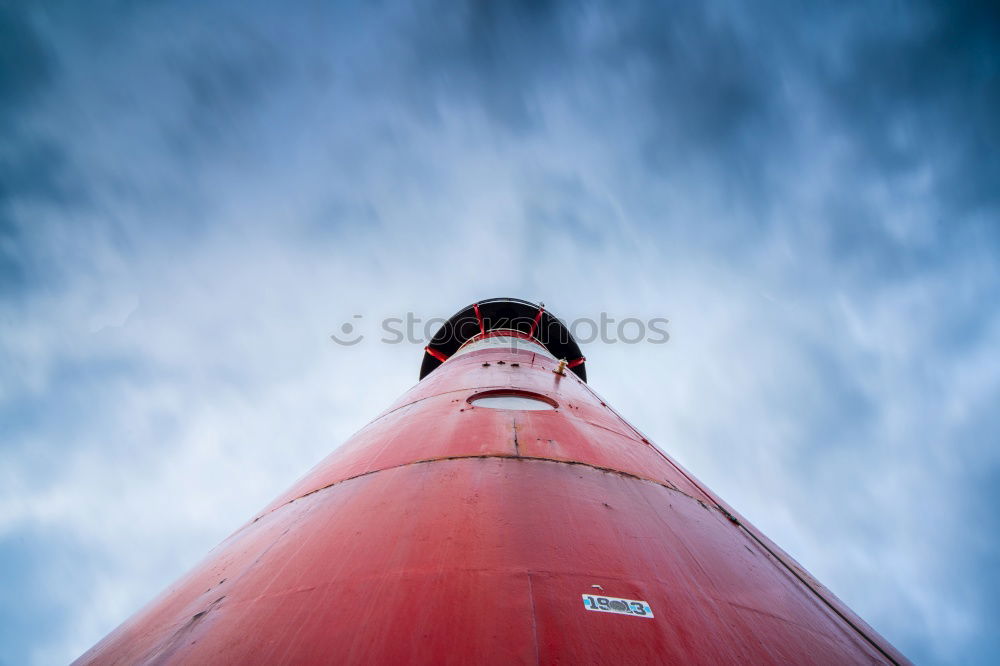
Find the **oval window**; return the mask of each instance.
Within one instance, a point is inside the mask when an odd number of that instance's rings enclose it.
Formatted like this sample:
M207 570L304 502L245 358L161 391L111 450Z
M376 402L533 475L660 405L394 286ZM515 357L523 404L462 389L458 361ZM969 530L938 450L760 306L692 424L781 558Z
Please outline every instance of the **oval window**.
M557 403L546 396L529 392L511 391L490 391L471 396L468 401L472 406L496 409L519 410L550 410L556 408Z

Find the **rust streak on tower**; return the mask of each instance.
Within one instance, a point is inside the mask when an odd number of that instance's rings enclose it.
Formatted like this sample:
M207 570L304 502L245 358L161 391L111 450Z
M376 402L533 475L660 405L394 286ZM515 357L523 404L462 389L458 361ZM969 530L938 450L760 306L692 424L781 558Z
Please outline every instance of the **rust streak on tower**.
M462 309L443 326L426 350L420 382L215 549L198 566L81 657L79 663L342 663L565 664L908 663L906 659L788 556L611 409L586 383L585 359L564 325L540 307L518 299L491 299Z

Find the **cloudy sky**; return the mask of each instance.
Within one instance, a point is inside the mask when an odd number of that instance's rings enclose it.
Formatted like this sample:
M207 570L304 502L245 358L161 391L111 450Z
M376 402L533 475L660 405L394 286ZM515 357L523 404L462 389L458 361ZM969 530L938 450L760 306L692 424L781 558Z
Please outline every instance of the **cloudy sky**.
M591 385L637 426L780 544L906 654L922 663L984 663L1000 659L1000 149L1000 15L986 3L750 3L148 2L0 2L0 664L60 664L77 656L201 558L208 550L417 380L422 344L380 342L381 318L447 316L476 299L509 295L543 302L561 318L668 317L670 341L664 344L585 344ZM347 321L365 338L347 348L329 338Z

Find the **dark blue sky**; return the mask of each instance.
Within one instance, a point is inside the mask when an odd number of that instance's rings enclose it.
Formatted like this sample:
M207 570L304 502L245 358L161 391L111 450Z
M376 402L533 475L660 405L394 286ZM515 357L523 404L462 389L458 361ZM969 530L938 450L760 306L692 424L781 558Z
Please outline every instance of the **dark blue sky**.
M0 571L0 663L62 663L88 648L415 381L422 345L379 343L378 320L388 316L444 317L476 299L507 295L543 301L561 317L666 317L671 335L668 345L592 343L586 347L591 384L632 421L768 534L910 657L921 663L991 663L1000 659L998 562L1000 489L1000 13L989 3L673 3L522 3L122 2L0 2ZM328 338L348 320L367 336L361 345L341 348Z

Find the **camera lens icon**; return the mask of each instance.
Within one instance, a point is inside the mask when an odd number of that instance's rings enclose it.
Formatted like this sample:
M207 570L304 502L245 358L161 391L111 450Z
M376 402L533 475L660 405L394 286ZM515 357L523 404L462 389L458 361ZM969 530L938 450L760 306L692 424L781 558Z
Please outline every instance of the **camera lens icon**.
M336 332L330 335L331 339L340 346L352 346L362 341L365 335L359 333L355 334L356 326L348 320L339 327L340 336ZM351 318L356 319L362 319L362 315L356 314Z

